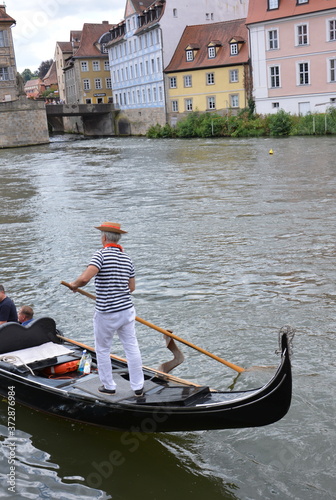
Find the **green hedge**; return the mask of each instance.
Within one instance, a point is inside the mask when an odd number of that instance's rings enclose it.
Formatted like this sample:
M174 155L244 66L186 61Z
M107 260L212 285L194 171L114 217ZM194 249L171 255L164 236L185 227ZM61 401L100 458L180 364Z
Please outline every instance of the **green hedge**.
M336 108L331 108L325 113L310 113L304 116L291 115L280 109L276 114L266 115L259 115L254 113L252 106L243 110L236 116L229 114L225 116L221 116L215 113L207 113L191 112L187 117L180 121L173 127L168 124L162 126L158 124L149 128L146 135L151 138L182 138L205 137L250 137L273 136L308 135L315 135L336 134Z

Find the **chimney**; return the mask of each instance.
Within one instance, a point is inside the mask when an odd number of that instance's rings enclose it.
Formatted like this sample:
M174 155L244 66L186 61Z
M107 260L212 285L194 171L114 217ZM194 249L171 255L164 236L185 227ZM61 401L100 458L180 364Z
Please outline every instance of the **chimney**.
M109 21L102 21L102 24L109 24Z

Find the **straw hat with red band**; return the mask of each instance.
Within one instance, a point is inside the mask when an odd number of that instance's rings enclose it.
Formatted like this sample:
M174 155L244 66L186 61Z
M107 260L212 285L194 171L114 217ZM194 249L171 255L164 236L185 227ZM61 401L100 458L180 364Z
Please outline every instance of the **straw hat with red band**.
M128 233L120 228L120 224L116 223L108 222L104 222L98 227L94 227L97 229L101 231L108 232L112 232L122 234Z

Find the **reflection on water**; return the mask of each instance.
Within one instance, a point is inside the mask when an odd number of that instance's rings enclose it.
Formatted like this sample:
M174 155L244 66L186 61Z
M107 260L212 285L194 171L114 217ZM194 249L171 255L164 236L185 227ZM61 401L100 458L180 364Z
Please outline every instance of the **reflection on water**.
M277 330L287 323L296 328L293 363L294 381L293 403L290 412L281 422L262 429L221 431L145 437L137 451L129 454L120 444L120 435L61 422L21 409L18 430L20 449L19 465L23 491L39 491L40 498L47 498L49 489L65 495L123 498L169 498L182 491L180 498L202 499L207 496L218 499L286 499L328 500L334 498L335 472L331 465L335 438L335 346L334 327L335 305L335 208L336 180L334 162L336 145L333 138L157 140L142 138L76 140L63 136L44 146L1 151L0 265L2 282L18 307L25 303L33 306L37 316L51 315L66 336L91 344L93 302L60 286L60 280L70 281L84 269L100 242L94 226L105 220L120 221L129 233L121 241L134 260L137 272L137 288L134 298L138 315L240 366L276 366ZM273 375L272 369L246 372L238 377L230 370L183 346L186 361L173 372L179 376L218 388L244 389L259 386ZM156 367L168 359L161 336L138 324L138 336L145 364ZM128 455L116 474L92 484L93 462L103 464L114 449ZM115 345L115 354L123 354L120 345ZM5 417L6 405L1 405L1 414Z
M162 435L159 439L151 435L126 432L112 432L68 422L39 414L22 407L17 407L19 430L16 436L17 471L16 469L18 498L95 498L100 499L111 498L116 499L135 498L142 500L158 498L167 500L171 498L171 484L172 478L181 498L185 498L192 494L201 499L208 494L213 498L219 497L228 500L235 500L232 485L225 486L218 478L212 477L211 471L204 471L195 466L191 458L181 463L174 452L174 443ZM0 429L3 436L8 433L4 424ZM9 440L4 438L2 443L5 448Z

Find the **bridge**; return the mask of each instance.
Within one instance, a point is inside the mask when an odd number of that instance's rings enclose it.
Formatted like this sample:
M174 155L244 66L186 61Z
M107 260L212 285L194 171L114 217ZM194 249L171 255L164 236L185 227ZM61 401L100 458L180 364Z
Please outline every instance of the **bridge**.
M48 124L53 132L63 132L71 129L72 132L82 133L86 136L111 136L115 135L115 118L119 111L115 108L114 104L46 104L46 109ZM68 127L64 127L64 117L75 118L71 120Z

